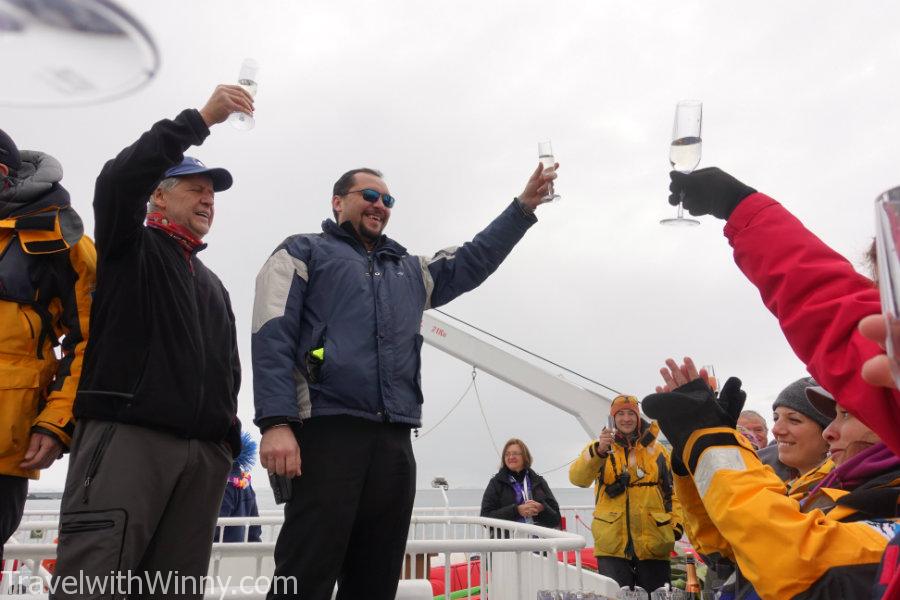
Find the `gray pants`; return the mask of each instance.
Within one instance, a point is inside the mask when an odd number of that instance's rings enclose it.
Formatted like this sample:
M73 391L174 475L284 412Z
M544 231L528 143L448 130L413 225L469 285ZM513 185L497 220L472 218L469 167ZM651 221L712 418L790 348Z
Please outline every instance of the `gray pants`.
M54 599L139 598L202 598L202 577L207 574L214 528L231 463L231 455L224 444L180 438L164 432L126 424L86 419L76 425L62 505L57 564L55 574L56 591L50 595Z

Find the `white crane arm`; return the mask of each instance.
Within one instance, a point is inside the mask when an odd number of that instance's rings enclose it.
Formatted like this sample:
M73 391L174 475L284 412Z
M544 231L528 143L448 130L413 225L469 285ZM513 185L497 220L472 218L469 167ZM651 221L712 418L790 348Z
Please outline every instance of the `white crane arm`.
M574 416L590 437L595 437L607 423L611 399L581 386L566 378L566 374L561 368L556 372L526 359L466 331L432 311L424 312L421 333L426 343L509 384Z

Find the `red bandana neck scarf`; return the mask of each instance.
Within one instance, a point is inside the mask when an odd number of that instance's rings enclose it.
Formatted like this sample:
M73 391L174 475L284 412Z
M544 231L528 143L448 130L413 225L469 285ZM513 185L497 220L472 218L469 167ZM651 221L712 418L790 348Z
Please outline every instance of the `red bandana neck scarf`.
M160 213L154 212L147 215L147 226L165 232L181 246L188 259L194 253L205 248L207 246L186 228L180 225L171 222Z

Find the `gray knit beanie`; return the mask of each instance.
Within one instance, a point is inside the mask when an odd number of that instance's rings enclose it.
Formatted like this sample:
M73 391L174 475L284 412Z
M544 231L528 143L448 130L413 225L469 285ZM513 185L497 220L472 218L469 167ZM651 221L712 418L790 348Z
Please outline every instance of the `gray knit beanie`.
M831 420L820 412L811 404L806 395L805 390L810 387L814 387L818 385L816 381L811 377L804 377L792 383L781 391L772 406L773 410L779 407L785 407L798 412L808 417L819 425L823 430L830 424Z

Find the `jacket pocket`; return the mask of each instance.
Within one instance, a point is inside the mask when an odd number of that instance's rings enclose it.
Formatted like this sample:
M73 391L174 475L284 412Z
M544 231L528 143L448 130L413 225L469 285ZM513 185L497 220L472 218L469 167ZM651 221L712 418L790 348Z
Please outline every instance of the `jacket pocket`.
M116 423L112 422L106 425L101 433L97 444L91 454L83 483L83 492L82 503L87 505L89 498L90 486L96 476L109 443L115 431Z
M140 373L131 389L132 396L137 395L138 391L141 387L148 369L150 358L150 345L149 343L143 357ZM131 402L129 400L126 405L130 406Z
M308 381L311 383L318 383L324 380L325 376L326 344L326 329L324 326L319 329L314 331L312 338L313 342L313 346L307 349L304 354L304 358Z
M3 473L20 476L27 476L27 472L17 467L23 458L29 443L32 423L38 413L40 395L38 370L24 365L0 365L0 420L5 430L4 435L0 436L0 454L3 458L0 462Z
M421 352L424 340L423 336L417 333L414 337L415 357L415 389L417 402L421 405L424 401L424 397L422 389L421 376Z
M648 513L645 518L646 524L644 528L645 535L641 541L645 544L647 556L638 556L642 559L659 559L666 560L674 546L674 533L671 524L671 514L664 512L657 512L653 511Z
M599 511L594 514L592 526L592 532L595 542L595 554L605 556L615 556L624 557L624 553L627 537L625 533L623 512L617 511Z

